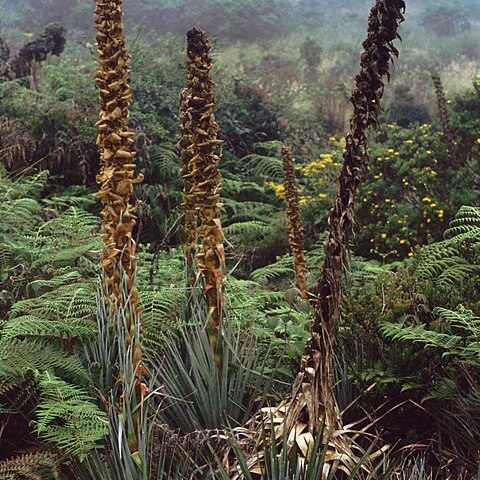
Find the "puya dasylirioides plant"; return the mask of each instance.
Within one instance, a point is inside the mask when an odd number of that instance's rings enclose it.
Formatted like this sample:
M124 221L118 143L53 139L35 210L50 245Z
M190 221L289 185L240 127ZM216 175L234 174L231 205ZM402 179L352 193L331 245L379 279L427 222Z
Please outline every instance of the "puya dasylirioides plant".
M364 50L361 56L361 71L355 78L356 85L351 98L354 109L343 155L344 163L337 180L337 191L334 205L329 214L329 231L324 244L325 257L321 275L314 292L315 315L311 330L311 337L307 343L298 374L293 385L291 399L270 410L265 421L274 423L276 440L281 440L286 432L294 434L295 440L291 446L306 455L312 451L316 436L321 433L329 444L328 455L338 467L339 461L345 471L352 471L358 463L358 458L353 454L352 441L347 435L339 433L343 430L342 419L334 391L334 339L335 325L339 316L342 296L342 281L348 268L348 243L354 223L354 206L355 196L368 168L367 131L377 126L381 100L384 90L384 77L390 79L390 61L399 54L392 42L398 37L398 27L404 18L405 2L401 0L377 0L370 13L368 25L368 36L363 44ZM257 470L266 454L255 452L248 464L252 470ZM261 439L265 428L261 421L257 425L257 449L263 446Z
M220 158L218 150L223 142L217 138L219 128L214 115L215 104L214 91L215 85L211 78L212 59L210 54L211 44L206 34L202 30L194 29L187 33L187 45L188 67L186 79L186 88L181 96L182 106L182 147L185 151L182 155L182 170L184 182L185 204L190 211L186 226L190 231L186 233L187 239L187 263L194 263L191 257L196 252L196 238L193 229L197 223L195 216L198 212L198 236L201 242L196 256L198 269L201 274L208 308L209 332L212 349L215 355L219 354L218 349L219 345L218 340L221 333L221 322L224 306L224 276L225 256L223 242L224 236L221 224L221 212L222 206L220 202L221 182L221 174L217 167Z
M112 311L129 306L125 310L125 329L126 337L132 352L133 369L135 373L138 397L143 395L141 376L142 372L140 339L135 337L138 333L138 291L135 285L137 262L135 254L136 246L132 233L136 221L135 206L132 202L133 186L143 180L142 174L136 178L134 158L135 154L132 150L134 132L129 129L129 109L132 99L131 89L128 82L130 57L126 48L123 21L123 0L97 0L95 15L99 62L95 79L99 87L100 109L100 119L96 124L99 132L97 142L100 152L101 163L97 181L101 186L98 195L103 205L102 214L102 236L104 243L102 260L105 288Z
M295 174L294 159L291 147L284 146L281 151L283 166L285 190L286 212L286 217L289 234L289 240L290 248L294 262L296 282L302 298L308 299L307 272L304 244L304 229L301 216L300 199L297 182Z

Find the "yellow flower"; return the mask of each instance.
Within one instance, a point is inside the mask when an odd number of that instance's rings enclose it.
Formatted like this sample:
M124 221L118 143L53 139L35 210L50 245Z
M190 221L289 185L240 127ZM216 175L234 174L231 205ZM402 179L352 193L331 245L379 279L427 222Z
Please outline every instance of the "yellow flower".
M440 219L442 219L444 216L444 212L441 208L440 210L438 210L437 214Z
M277 184L274 182L270 181L265 183L266 187L272 189L277 197L280 198L284 198L285 194L285 187L283 183Z
M480 138L479 138L476 140L477 144L480 144Z
M387 234L386 233L382 233L381 236L382 239L386 239L387 238Z
M408 255L410 257L411 257L415 254L413 252L409 252Z
M405 140L404 143L407 144L413 144L413 140Z
M319 193L318 196L320 198L326 198L329 196L325 193Z
M430 206L432 208L434 208L438 205L435 203L431 203Z
M406 242L406 240L404 239L402 239L398 242L401 244L405 244Z
M388 149L389 154L390 153L394 153L396 151L393 149Z
M422 201L422 202L427 203L431 202L433 200L429 197L427 196L423 198Z

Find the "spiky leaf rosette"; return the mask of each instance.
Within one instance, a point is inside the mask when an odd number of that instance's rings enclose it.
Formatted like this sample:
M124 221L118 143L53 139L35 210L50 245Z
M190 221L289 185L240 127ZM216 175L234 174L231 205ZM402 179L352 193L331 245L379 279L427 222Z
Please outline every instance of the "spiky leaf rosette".
M355 445L351 438L344 434L341 417L334 393L333 342L334 326L340 310L342 277L347 268L347 246L354 222L354 202L356 193L368 167L367 136L368 129L377 127L381 99L384 89L384 77L389 78L390 61L399 54L392 42L398 37L398 25L403 22L404 0L377 0L370 13L368 25L368 36L363 44L364 50L361 56L361 71L355 78L356 85L351 98L354 109L343 155L344 163L338 178L335 203L329 214L329 232L324 244L325 258L321 276L315 290L315 315L310 338L307 343L299 372L293 386L291 400L269 411L266 416L267 423L273 415L273 422L279 424L275 431L276 439L281 438L285 430L292 438L290 444L295 445L306 455L310 452L316 435L321 431L326 432L325 441L329 445L327 457L350 473L359 459L354 455ZM258 462L252 462L252 468L258 468Z
M205 32L193 28L187 35L188 71L186 81L186 91L184 95L185 108L183 117L184 135L188 137L189 143L187 147L188 163L187 172L184 176L185 185L191 189L185 195L185 204L195 205L198 210L200 222L198 234L202 242L197 256L198 266L204 281L204 289L209 309L210 329L212 348L216 352L223 301L223 273L225 261L223 242L224 237L220 219L222 206L220 202L221 182L221 175L217 167L219 159L218 148L223 142L216 137L219 128L214 115L215 104L214 91L215 85L210 76L212 65L210 53L211 46Z
M301 215L300 202L296 177L295 173L293 152L290 147L284 146L281 151L283 166L285 188L286 212L287 225L289 233L289 242L294 262L295 273L297 285L302 297L306 299L308 296L308 291L306 279L307 271L304 246L304 230Z
M136 305L138 293L133 283L136 269L135 242L131 234L136 221L134 206L131 202L133 191L133 184L142 181L142 176L135 178L134 154L132 147L134 133L128 129L129 109L132 98L131 90L128 82L129 70L128 66L130 58L126 48L123 23L122 0L98 0L95 15L99 62L95 79L99 87L100 107L100 120L96 123L99 133L97 141L101 157L101 167L96 181L102 186L98 195L103 205L102 215L103 219L102 236L105 244L102 264L105 274L107 290L113 303L118 305L121 298L120 287L122 280L122 271L128 276L127 286L132 304Z

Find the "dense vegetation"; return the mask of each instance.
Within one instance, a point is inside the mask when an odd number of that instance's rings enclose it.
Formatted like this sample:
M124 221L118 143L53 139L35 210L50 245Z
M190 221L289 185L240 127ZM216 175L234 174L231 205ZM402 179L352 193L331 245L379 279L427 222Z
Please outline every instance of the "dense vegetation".
M333 380L322 392L323 424L310 430L305 412L295 418L293 434L282 423L301 371L308 373L303 355L311 349L325 275L324 238L332 238L331 204L339 205L335 182L349 158L349 104L371 1L168 1L125 2L127 45L131 58L131 81L126 82L126 63L107 63L128 54L114 51L123 41L101 44L102 12L111 2L97 1L97 39L101 54L98 68L92 6L81 1L23 0L13 7L1 0L0 76L8 62L4 44L13 54L51 22L60 22L68 31L65 50L34 63L25 78L0 78L0 479L232 479L477 479L480 435L480 203L480 138L479 13L474 0L409 2L400 31L403 41L384 94L378 83L375 103L382 102L377 127L368 134L368 164L355 184L353 235L346 235L348 254L338 268L340 316L334 315ZM195 25L212 34L213 46L202 35L190 33L187 57L183 34ZM337 21L352 33L345 39L331 34ZM342 416L338 424L329 417L328 396ZM376 4L401 5L399 0L377 0ZM98 124L98 90L103 116ZM357 120L363 108L353 101ZM129 201L136 204L136 225ZM113 114L112 97L121 108ZM119 188L115 175L126 181Z

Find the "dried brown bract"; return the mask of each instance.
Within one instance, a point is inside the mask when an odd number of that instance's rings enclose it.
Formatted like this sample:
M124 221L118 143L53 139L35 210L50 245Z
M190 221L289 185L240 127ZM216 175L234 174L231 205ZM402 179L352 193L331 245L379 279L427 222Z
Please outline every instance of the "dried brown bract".
M285 188L286 212L287 225L289 233L289 241L290 247L294 261L295 273L297 286L303 299L308 299L308 290L306 278L307 274L304 245L304 230L301 216L300 201L295 173L294 160L292 149L290 147L284 146L281 153L282 156Z
M215 85L210 76L212 65L210 53L211 45L205 33L201 30L193 29L187 33L187 45L188 69L185 89L181 96L182 108L182 137L180 144L183 151L181 159L184 184L184 198L188 215L186 221L186 247L187 261L192 266L196 248L196 234L194 228L197 224L196 212L198 212L199 225L197 232L201 242L197 255L198 269L202 276L209 312L210 337L213 351L217 354L217 342L220 331L220 325L223 306L224 274L225 257L223 243L224 237L220 220L222 206L220 202L221 182L221 174L217 167L220 157L218 151L222 141L217 138L219 128L215 120L214 112L215 106L214 89Z

